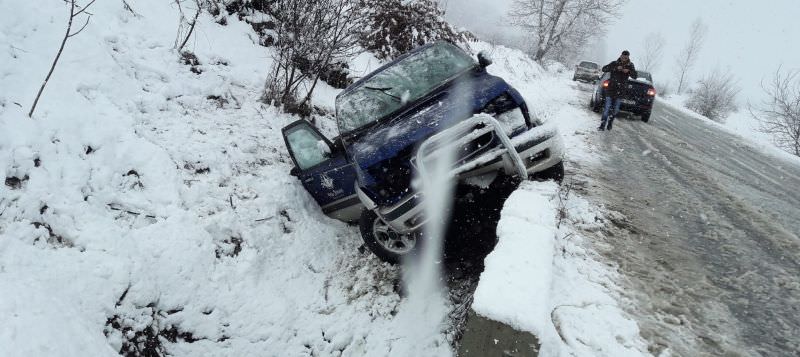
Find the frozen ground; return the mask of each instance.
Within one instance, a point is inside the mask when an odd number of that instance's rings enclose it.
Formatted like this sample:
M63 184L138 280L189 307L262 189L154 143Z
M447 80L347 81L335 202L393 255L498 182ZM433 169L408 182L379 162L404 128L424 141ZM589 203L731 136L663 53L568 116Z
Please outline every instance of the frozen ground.
M685 107L686 95L672 95L666 98L659 97L658 100L668 105L674 109L688 116L702 121L741 138L760 151L770 156L800 163L800 158L790 154L776 147L773 141L768 134L764 133L759 130L759 122L750 114L745 105L741 105L738 111L732 113L720 123L716 122L694 112Z
M657 355L738 356L787 356L796 354L800 345L795 332L800 328L797 311L800 282L795 273L799 267L800 198L794 188L800 186L800 170L797 159L753 139L749 132L735 132L681 108L659 100L649 123L642 123L637 117L617 119L613 131L595 134L589 145L606 153L602 162L575 176L589 188L580 192L594 201L606 202L613 225L597 232L593 239L600 252L618 265L626 288L623 294L634 303L626 309L635 315L650 351Z

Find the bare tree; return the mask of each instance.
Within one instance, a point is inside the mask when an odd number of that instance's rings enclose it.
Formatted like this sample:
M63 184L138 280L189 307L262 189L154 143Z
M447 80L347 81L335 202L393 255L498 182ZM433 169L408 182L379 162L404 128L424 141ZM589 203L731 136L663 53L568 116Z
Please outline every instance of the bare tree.
M534 49L532 54L534 59L539 62L551 57L560 58L566 58L571 53L577 53L587 42L591 37L604 32L605 27L618 13L625 0L514 0L509 15L513 24L523 29L532 37Z
M784 71L778 67L770 83L766 84L762 83L762 87L767 97L759 106L749 106L749 110L752 116L760 122L760 131L770 135L776 144L783 149L795 155L800 157L800 70Z
M645 37L643 45L644 51L637 62L640 64L641 69L652 73L652 72L656 70L659 65L663 55L663 51L666 41L663 35L659 32L651 32Z
M690 109L708 118L721 123L730 113L737 110L736 98L740 90L737 81L729 70L723 71L717 69L701 78L698 82L697 88L691 91L690 97L687 101L686 106Z
M75 0L69 0L70 12L66 30L58 51L54 59L49 71L38 92L28 114L29 118L31 118L45 87L49 80L56 66L68 39L78 34L84 30L88 24L91 16L91 14L85 11L96 1L93 0L83 7L78 6ZM72 29L73 20L83 13L85 16L85 21L81 28L73 32Z
M358 33L356 29L359 23L353 0L274 0L271 15L277 20L274 62L274 68L267 80L264 99L284 106L285 110L306 114L304 111L322 74L333 62L350 56L357 47Z
M686 83L686 76L694 65L704 42L708 29L701 19L697 17L691 26L689 39L681 51L676 58L676 66L678 69L679 75L677 87L677 93L681 94Z

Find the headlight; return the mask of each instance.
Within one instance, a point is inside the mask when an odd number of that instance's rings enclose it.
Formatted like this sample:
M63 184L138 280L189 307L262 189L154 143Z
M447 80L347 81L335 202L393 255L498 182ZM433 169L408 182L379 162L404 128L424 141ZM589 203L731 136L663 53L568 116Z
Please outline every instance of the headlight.
M500 114L496 116L497 121L500 123L507 135L509 135L519 128L525 127L525 119L523 115L522 110L518 107L515 108Z
M485 106L482 112L493 115L503 127L504 131L509 135L517 129L526 125L525 118L521 109L513 98L509 93L504 93L504 94L494 99Z

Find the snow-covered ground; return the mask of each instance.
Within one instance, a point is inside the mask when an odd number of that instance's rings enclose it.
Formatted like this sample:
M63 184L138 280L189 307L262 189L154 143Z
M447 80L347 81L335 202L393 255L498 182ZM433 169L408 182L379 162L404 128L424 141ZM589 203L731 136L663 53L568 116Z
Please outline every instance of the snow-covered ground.
M357 229L326 217L296 179L288 174L291 166L279 129L295 119L257 101L271 62L270 50L259 46L251 27L231 16L224 27L203 14L188 46L201 63L193 67L182 63L174 47L179 12L170 2L129 2L135 14L124 9L122 2L96 2L87 29L69 40L32 120L26 114L58 48L68 14L67 5L1 0L0 23L0 172L5 180L0 193L0 356L108 356L149 348L157 353L178 356L404 356L411 346L422 346L429 356L450 356L453 331L445 315L428 317L433 333L421 337L408 327L408 305L396 289L402 272L357 249L361 244ZM547 183L526 183L507 203L500 227L526 213L564 217L553 232L538 231L529 238L543 242L538 253L553 260L528 274L509 277L517 290L540 294L518 311L517 321L530 321L542 335L543 355L646 355L635 324L623 313L614 270L603 263L579 232L601 225L602 210L579 197ZM570 162L591 162L596 155L584 139L596 122L582 107L583 98L566 76L543 70L519 52L478 43L472 50L488 49L496 62L489 69L519 88L536 116L557 124L563 136ZM352 61L359 72L367 72L379 63L366 54ZM314 102L328 108L337 90L323 86ZM530 191L548 191L548 202L525 200ZM499 249L486 263L516 258ZM531 284L546 290L520 289ZM508 239L501 231L500 246Z
M5 177L25 178L18 189L3 185L0 192L0 312L5 322L0 330L0 356L114 355L133 334L142 342L158 331L175 330L174 344L164 341L164 352L174 355L365 355L387 355L393 344L406 343L391 328L401 300L393 286L399 272L356 250L361 243L356 229L325 217L294 177L288 175L289 160L283 149L280 128L294 119L256 101L271 59L267 50L254 44L251 27L233 18L223 27L202 16L191 48L200 60L199 75L181 63L172 48L178 19L176 10L168 2L136 5L137 18L116 2L98 2L92 8L94 16L84 32L70 39L32 121L25 114L57 48L67 9L59 2L46 7L33 3L6 2L2 20L2 80L0 124L0 166Z
M558 126L566 148L567 176L561 189L550 183L525 183L506 200L498 227L498 245L486 258L486 268L476 291L475 312L537 334L542 342L541 356L648 356L646 345L639 335L637 324L623 310L624 298L618 285L619 277L592 249L592 243L581 233L600 230L607 220L605 210L584 199L570 188L570 164L589 166L598 164L600 153L589 143L588 135L594 135L598 118L586 109L585 96L580 84L570 81L571 75L565 69L556 67L544 70L520 52L500 46L495 47L484 44L473 44L473 51L484 50L492 54L494 64L487 71L505 79L521 92L534 115ZM527 301L529 305L514 307L517 301Z
M749 112L746 107L741 106L738 111L732 113L720 123L712 120L686 108L685 103L688 98L686 94L682 95L673 94L665 98L658 96L658 100L662 103L670 106L700 120L710 123L710 124L741 137L752 143L754 147L769 155L791 161L800 163L800 158L784 151L775 146L773 139L767 134L759 130L759 123Z

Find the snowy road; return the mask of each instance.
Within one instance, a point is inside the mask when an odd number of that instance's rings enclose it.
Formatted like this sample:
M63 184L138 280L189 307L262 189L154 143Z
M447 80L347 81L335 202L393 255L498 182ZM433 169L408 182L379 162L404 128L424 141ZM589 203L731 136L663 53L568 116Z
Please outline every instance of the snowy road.
M604 203L611 210L621 213L613 222L612 228L596 234L607 244L604 255L617 264L626 278L630 296L637 303L631 307L652 353L658 355L663 351L679 356L714 355L757 355L780 356L795 355L800 348L800 255L800 166L763 154L739 138L671 107L658 103L649 124L639 121L638 117L618 119L612 132L591 134L590 142L605 153L603 164L586 172L576 172L576 178L588 181L590 187L585 194Z

